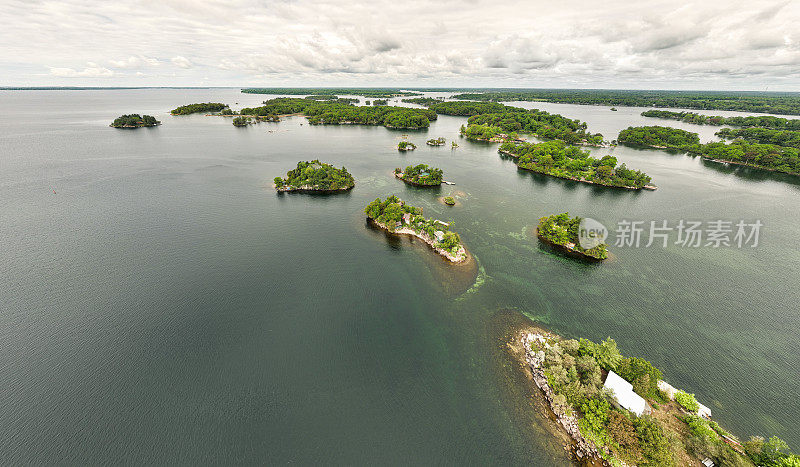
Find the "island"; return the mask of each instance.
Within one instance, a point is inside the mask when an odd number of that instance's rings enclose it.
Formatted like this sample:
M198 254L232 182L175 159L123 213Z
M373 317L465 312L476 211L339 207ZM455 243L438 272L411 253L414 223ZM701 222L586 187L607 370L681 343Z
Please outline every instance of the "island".
M715 116L709 116L691 112L678 112L652 109L642 112L641 115L647 117L677 120L693 124L719 126L724 125L728 125L738 127L757 127L781 130L800 130L800 119L790 119L765 115L757 116L735 116L731 117Z
M396 196L392 195L384 200L378 198L369 204L365 209L368 221L377 226L395 235L409 235L420 239L429 245L432 249L452 263L461 263L467 260L467 252L458 234L449 230L450 224L439 220L427 219L422 216L422 208L411 206L406 204Z
M456 201L454 197L450 196L446 196L445 198L444 196L444 203L449 206L454 206L456 203Z
M354 187L354 178L345 167L338 169L332 165L315 160L311 161L299 161L296 168L287 172L287 178L275 177L274 182L276 191L281 192L322 193L336 193L348 191Z
M171 115L186 115L203 112L222 112L229 108L228 104L220 103L198 103L181 106L171 111Z
M387 98L405 96L419 96L423 94L412 91L402 91L397 88L243 88L240 92L251 94L295 95L352 95L373 98Z
M576 257L597 261L608 259L608 252L606 244L595 240L596 245L589 249L585 249L580 243L579 238L579 227L583 218L577 217L571 218L568 213L553 215L540 218L537 230L537 235L540 240L558 249Z
M251 121L251 117L239 116L233 118L232 123L235 126L240 127L244 127L254 122Z
M617 111L619 110L615 107L611 107L610 110L611 111Z
M706 465L737 466L800 466L800 456L791 454L786 443L774 436L767 440L758 436L742 442L711 419L711 410L697 401L694 395L677 389L662 379L662 372L650 362L641 358L624 356L610 337L599 343L583 338L577 340L561 337L536 325L525 325L516 335L511 345L535 385L541 392L560 429L573 440L572 448L581 465L642 465L665 466Z
M399 168L395 168L395 177L410 185L422 187L432 187L442 185L443 170L431 167L425 164L420 164L415 166L407 166L404 171Z
M405 141L402 141L398 143L398 148L397 146L398 151L412 151L416 149L416 145L414 143Z
M658 149L670 149L685 150L694 145L699 144L699 134L671 127L655 126L644 126L642 127L629 127L620 132L617 139L618 142L629 146L655 148Z
M127 129L145 127L153 127L161 124L161 122L155 119L155 117L149 115L127 114L116 118L109 126L115 128L123 128Z
M769 144L752 143L744 140L736 140L729 144L717 142L695 145L687 149L688 153L693 156L699 155L706 159L717 162L752 167L770 171L785 173L793 175L800 175L800 149L792 147L785 147Z
M624 163L618 166L616 157L608 155L600 159L590 157L588 152L559 140L542 143L527 143L507 142L501 145L498 152L502 155L515 159L517 168L556 177L591 184L637 190L641 189L654 190L658 188L651 184L651 177L640 171L628 169Z
M745 141L753 143L770 144L785 147L791 147L800 149L800 131L796 130L784 130L752 127L738 129L724 128L714 134L725 139L741 139Z
M426 144L430 146L442 146L445 144L446 140L444 137L440 137L435 139L430 139L426 141Z
M372 101L372 105L375 106L384 106L388 105L388 100L386 99L375 99Z

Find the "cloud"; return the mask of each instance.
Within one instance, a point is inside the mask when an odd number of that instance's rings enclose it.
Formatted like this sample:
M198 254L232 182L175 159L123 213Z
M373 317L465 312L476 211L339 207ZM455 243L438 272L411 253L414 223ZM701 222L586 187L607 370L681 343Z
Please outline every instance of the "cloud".
M706 0L652 0L647 2L579 0L563 4L511 0L507 2L471 0L467 7L455 0L429 1L356 0L344 3L330 0L276 0L266 3L254 0L142 0L141 4L108 1L89 5L80 0L55 0L47 2L4 0L0 14L0 64L1 81L10 84L56 84L61 80L104 78L110 84L193 85L201 81L216 85L259 85L542 86L641 87L657 82L664 86L691 87L717 86L761 88L775 79L790 89L800 86L796 70L800 38L795 26L800 18L800 3L786 0L732 0L723 8Z
M190 60L182 56L176 56L171 59L171 62L175 65L181 68L188 69L193 67L194 66Z
M50 67L50 74L57 77L76 78L109 78L114 76L116 74L111 70L104 67L100 67L95 64L90 62L87 67L80 71L70 68Z

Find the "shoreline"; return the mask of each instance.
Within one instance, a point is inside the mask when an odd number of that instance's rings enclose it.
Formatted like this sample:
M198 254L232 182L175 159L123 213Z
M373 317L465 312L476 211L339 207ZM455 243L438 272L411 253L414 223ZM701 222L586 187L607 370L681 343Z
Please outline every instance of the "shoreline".
M437 246L435 241L420 233L406 227L402 227L398 229L391 230L388 226L373 219L367 216L367 220L374 225L391 233L397 235L407 235L418 238L428 245L437 253L452 263L457 264L465 263L469 256L469 254L465 247L462 245L458 255L454 255L447 251Z
M402 172L400 173L395 173L394 176L399 179L405 183L409 185L420 187L440 187L442 183L436 184L425 184L414 182L407 180L403 177L403 173Z
M307 193L330 194L340 193L349 191L354 188L355 184L345 188L333 189L324 189L314 188L313 186L289 187L276 187L273 183L273 186L278 193Z
M574 257L591 262L602 262L606 259L599 258L589 255L577 250L572 249L564 245L556 243L551 240L544 237L539 233L538 226L535 231L537 238L544 243L549 245L554 248L559 250L562 252Z
M575 177L562 176L538 171L523 167L521 167L518 163L519 156L516 155L508 151L498 150L499 153L515 159L515 164L519 170L523 170L562 179L569 180L594 185L612 188L624 189L634 191L644 190L653 191L657 190L659 188L654 185L646 185L640 188L637 187L627 186L610 185L596 182L593 181Z

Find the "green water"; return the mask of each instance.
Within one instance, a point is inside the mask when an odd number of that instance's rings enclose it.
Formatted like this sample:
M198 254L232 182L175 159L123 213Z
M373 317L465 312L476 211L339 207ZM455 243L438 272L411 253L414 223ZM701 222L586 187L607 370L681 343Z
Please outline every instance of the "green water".
M201 116L171 117L168 109L191 102L219 101L251 107L265 98L224 89L152 90L0 92L0 193L1 205L0 343L0 462L8 463L448 463L564 464L568 461L531 408L503 341L527 315L568 336L614 337L625 353L651 359L674 385L695 393L721 424L740 435L777 434L800 450L800 425L798 344L800 252L796 246L800 184L790 177L722 166L666 152L614 148L617 159L652 175L660 190L640 193L605 189L521 172L496 154L496 145L459 141L459 149L421 145L430 137L456 138L464 118L442 117L425 132L406 132L420 148L407 154L395 151L403 132L359 126L311 127L301 118L237 129L226 119ZM761 220L764 224L758 249L617 248L613 262L588 266L542 248L528 232L542 215L565 211L595 218L613 228L619 220ZM390 239L368 228L360 211L370 200L393 193L425 209L426 215L451 220L480 265L475 286L420 245ZM347 167L358 184L351 193L335 196L276 195L269 182L301 161L315 158ZM589 129L613 137L622 127L655 122L638 116L640 109L543 104L535 106L589 122ZM423 162L439 166L456 185L433 192L405 186L390 175L393 168ZM114 116L134 112L152 114L164 122L161 127L128 131L107 128ZM454 191L464 192L459 207L445 207L435 199ZM703 140L713 138L714 128L662 122L701 132Z

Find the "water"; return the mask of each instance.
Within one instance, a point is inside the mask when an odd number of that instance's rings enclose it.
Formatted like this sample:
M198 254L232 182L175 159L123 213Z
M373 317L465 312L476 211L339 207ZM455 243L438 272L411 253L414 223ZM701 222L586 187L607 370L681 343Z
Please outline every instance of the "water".
M464 118L442 117L425 132L406 132L419 149L399 154L395 147L404 132L360 126L311 127L301 118L235 129L227 119L199 116L170 117L167 111L181 104L211 100L252 107L265 98L231 89L0 92L2 275L0 279L0 407L0 460L4 463L257 463L528 463L564 466L568 461L529 402L530 393L503 344L526 315L570 337L615 338L625 353L648 358L664 371L669 382L696 394L720 423L740 435L777 434L800 450L798 374L800 253L795 244L800 183L792 177L726 167L681 155L619 147L602 151L652 175L660 190L642 193L604 189L517 171L512 162L498 157L496 145L460 141L458 150L423 145L431 137L455 138ZM753 249L617 248L615 261L597 266L578 263L542 248L529 232L540 216L563 211L593 217L613 228L620 219L763 220L761 244ZM451 220L480 265L474 287L472 272L454 271L422 246L389 239L365 226L362 209L370 201L393 193L424 209L427 215ZM340 196L275 195L269 183L300 161L314 158L347 167L356 179L356 189ZM524 103L582 120L611 139L628 125L667 124L701 131L702 140L713 139L714 128L638 117L639 109ZM392 168L424 162L439 166L456 185L433 192L410 188L391 177ZM115 116L135 112L155 115L164 125L135 131L114 130L106 126ZM460 207L448 208L435 199L452 191L463 191Z

